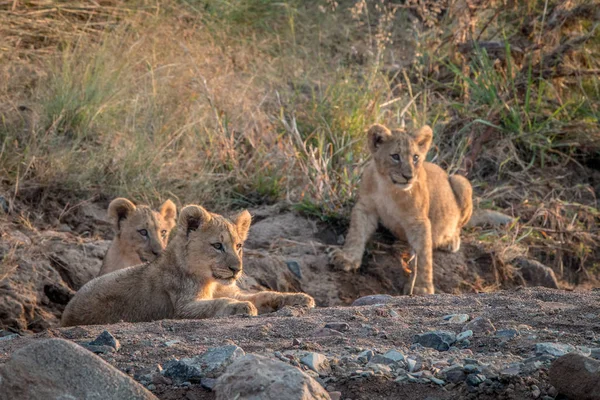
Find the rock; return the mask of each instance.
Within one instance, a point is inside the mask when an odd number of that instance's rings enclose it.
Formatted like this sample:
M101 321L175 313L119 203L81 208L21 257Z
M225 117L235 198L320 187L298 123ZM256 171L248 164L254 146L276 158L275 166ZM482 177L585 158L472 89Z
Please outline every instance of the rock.
M453 367L448 368L450 369L445 370L444 375L447 381L451 382L452 383L458 383L462 382L466 379L466 375L461 366L455 366Z
M600 348L591 348L590 351L590 356L595 359L600 360Z
M540 286L557 289L559 288L557 279L553 270L537 261L520 257L513 260L518 268L519 266L519 271L529 286Z
M467 330L462 332L456 336L456 342L461 342L473 336L473 331L471 330Z
M531 386L532 392L532 397L535 399L539 398L541 394L541 391L537 385L533 385Z
M35 342L14 352L8 362L0 366L0 391L2 398L13 399L81 399L99 400L138 399L157 399L142 386L101 359L71 342L61 339L44 339Z
M180 384L186 381L197 383L201 381L203 375L202 370L194 366L190 365L182 360L170 360L164 365L164 369L163 373L165 377L171 378L175 384Z
M469 315L467 314L451 314L443 317L443 320L447 322L444 323L451 324L459 324L466 323L469 319Z
M369 305L386 304L393 300L393 296L385 294L380 294L376 295L365 296L357 299L350 305L353 306L364 306Z
M165 347L171 347L177 344L181 343L181 341L177 339L173 340L167 341L163 343Z
M325 327L320 329L319 329L312 334L313 337L325 337L334 336L343 337L344 335L343 333L337 330L331 329Z
M341 400L342 393L338 391L332 391L330 392L329 393L329 397L330 395L331 400Z
M383 357L392 361L395 363L400 362L398 361L403 361L405 358L403 354L393 349L388 351L383 355Z
M515 337L520 335L520 334L517 330L513 329L506 329L502 330L497 331L495 336L499 338L507 339L511 339Z
M470 227L481 226L498 226L511 224L514 222L514 218L510 216L497 211L492 210L476 209L473 213L470 219L466 225Z
M486 380L486 378L484 375L476 374L469 374L466 379L466 382L468 386L478 386Z
M518 364L513 364L506 368L502 369L499 373L501 377L511 377L519 375L521 371L521 364L516 363Z
M445 351L449 349L452 344L456 342L456 336L454 333L447 331L434 331L414 336L414 342L420 344L425 347L433 348L439 351Z
M99 335L96 339L89 343L89 345L94 346L107 346L112 347L117 352L121 347L120 343L112 334L105 330Z
M0 336L0 341L7 341L15 339L19 337L19 335L17 334L8 334L4 336Z
M319 353L312 352L301 358L300 362L308 367L315 372L321 375L326 375L331 372L330 365L329 367L329 362L325 356Z
M371 359L374 355L374 352L371 350L365 350L358 354L357 358L359 362L366 363L371 360Z
M288 268L298 279L302 279L302 275L301 268L299 263L295 261L286 261L286 264Z
M216 393L216 400L236 399L241 400L277 400L281 399L292 400L309 400L313 399L326 400L331 398L322 386L309 376L298 369L280 361L269 359L258 355L250 354L236 360L229 366L224 374L218 379L214 389Z
M494 326L490 320L486 318L481 317L477 317L468 323L464 326L463 331L472 330L474 334L483 334L494 333L496 330Z
M199 356L180 360L172 360L165 364L163 375L172 379L175 383L180 384L186 381L197 383L201 382L201 378L217 378L225 369L229 365L237 359L245 355L245 352L240 347L233 345L211 348Z
M429 379L434 383L439 385L443 385L446 383L443 380L435 378L436 377L429 377L431 378L427 378Z
M107 354L116 352L115 348L110 346L100 345L96 345L84 344L81 346L95 354Z
M479 366L472 364L468 364L464 366L463 369L467 374L475 373L477 374L481 372L481 370L479 367Z
M217 381L217 379L211 378L202 378L200 382L202 388L207 389L205 390L213 391Z
M342 332L348 331L350 327L348 323L342 322L330 322L325 325L325 329L326 328Z
M600 361L595 360L581 355L572 353L562 356L554 361L549 371L550 383L557 389L559 393L566 396L571 399L586 400L600 400Z
M576 349L574 346L567 344L546 342L544 343L537 343L535 349L536 354L539 355L547 354L555 357L559 357L567 354L568 353L576 351Z

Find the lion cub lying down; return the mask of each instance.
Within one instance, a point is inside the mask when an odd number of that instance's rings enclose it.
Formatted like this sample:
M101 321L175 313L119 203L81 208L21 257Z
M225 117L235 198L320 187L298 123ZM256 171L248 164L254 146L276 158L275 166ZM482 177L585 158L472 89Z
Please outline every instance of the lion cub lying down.
M368 131L368 145L373 158L367 166L362 177L358 201L352 212L350 228L343 249L335 248L330 253L330 262L341 270L352 271L359 268L367 241L376 229L379 221L400 239L408 242L417 257L417 271L414 293L434 293L432 262L432 248L455 252L460 249L460 230L470 219L472 212L472 187L466 178L456 175L450 176L437 165L424 161L432 141L432 129L427 125L414 132L399 129L391 131L383 125L375 124ZM410 293L410 285L406 284L404 293Z
M62 326L115 323L120 321L137 322L165 319L195 319L242 314L251 315L276 310L286 305L315 306L314 298L302 293L282 293L265 291L256 293L244 293L237 288L236 281L242 274L242 246L247 237L251 221L249 211L243 211L229 220L220 215L214 214L197 205L189 205L182 210L177 225L176 233L161 256L150 263L127 268L96 278L82 287L66 307L61 322Z
M150 207L142 205L136 207L132 202L124 198L116 198L109 204L108 215L114 225L115 236L105 256L98 276L147 261L151 261L160 255L166 246L168 237L176 222L176 205L170 200L165 201L158 211L153 211Z

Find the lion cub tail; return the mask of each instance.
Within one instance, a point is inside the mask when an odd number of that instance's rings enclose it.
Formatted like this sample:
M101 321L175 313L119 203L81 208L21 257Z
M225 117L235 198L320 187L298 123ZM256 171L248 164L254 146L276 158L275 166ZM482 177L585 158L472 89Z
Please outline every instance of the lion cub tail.
M472 187L467 178L459 175L453 175L448 178L461 213L460 228L467 224L472 215L473 209Z

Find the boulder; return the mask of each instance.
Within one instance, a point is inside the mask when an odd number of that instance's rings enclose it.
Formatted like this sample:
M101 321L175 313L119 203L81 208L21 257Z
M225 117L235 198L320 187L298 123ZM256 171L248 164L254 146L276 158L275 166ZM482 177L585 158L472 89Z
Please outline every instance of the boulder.
M113 400L124 399L157 399L142 386L101 359L83 348L71 342L61 339L47 339L37 341L15 352L7 363L0 366L0 392L5 399L28 399L32 400L61 399Z
M600 361L595 360L575 353L570 353L555 360L549 370L550 383L557 389L559 393L564 395L571 399L586 400L600 400Z
M224 374L219 378L214 388L217 400L237 399L242 400L277 400L281 399L292 400L309 400L313 399L326 400L331 398L322 386L309 376L297 368L283 362L252 354L238 359L228 367Z

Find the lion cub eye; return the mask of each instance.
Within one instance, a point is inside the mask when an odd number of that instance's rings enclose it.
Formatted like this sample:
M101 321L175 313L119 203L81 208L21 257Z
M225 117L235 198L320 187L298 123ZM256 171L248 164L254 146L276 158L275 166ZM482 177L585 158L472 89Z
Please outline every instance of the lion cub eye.
M211 245L217 250L222 251L224 250L224 249L223 245L220 243L215 243Z
M413 157L413 163L415 164L417 163L419 159L419 155L416 155L416 153Z
M141 236L146 237L148 236L148 233L146 229L140 229L142 230L138 230L138 232Z
M243 245L240 243L239 242L236 246L236 248L238 251L241 250Z
M167 231L165 230L161 230L161 234L163 238L165 238L167 234Z
M391 157L394 161L399 162L400 160L400 155L398 154L392 154Z

